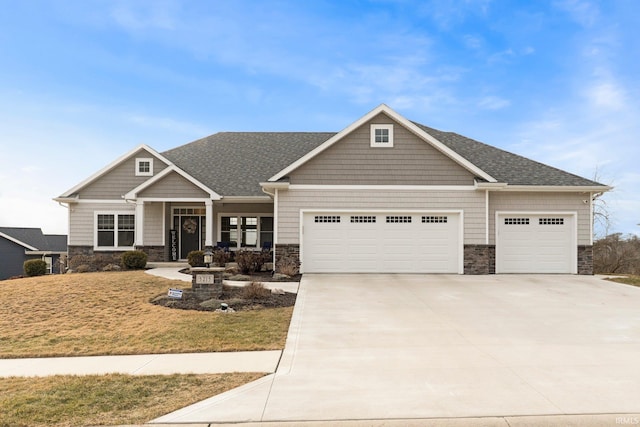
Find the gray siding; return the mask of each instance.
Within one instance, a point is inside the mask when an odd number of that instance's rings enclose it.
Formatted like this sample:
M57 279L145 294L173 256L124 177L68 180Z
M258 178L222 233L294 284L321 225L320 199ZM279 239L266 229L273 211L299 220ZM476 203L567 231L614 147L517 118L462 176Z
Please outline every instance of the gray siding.
M396 122L384 114L380 114L291 173L290 178L292 184L362 184L381 185L388 184L411 185L473 185L474 176L468 171ZM389 148L370 148L370 124L394 124L394 146Z
M177 173L173 172L160 180L138 194L138 197L143 198L208 198L210 195Z
M164 212L163 207L164 203L144 203L144 246L160 246L164 244L163 216Z
M23 275L23 264L28 258L25 254L25 248L18 244L4 238L0 238L0 256L2 261L0 263L0 280L3 280L13 276Z
M578 245L591 245L590 204L583 201L589 199L589 194L581 193L506 192L490 192L490 211L489 215L490 227L489 234L490 244L495 244L495 217L496 211L552 212L556 211L577 212L577 224L578 230L577 235Z
M126 212L135 213L135 205L123 202L119 203L79 203L70 205L69 237L68 244L71 246L94 246L94 237L95 217L94 212L98 211L103 212Z
M278 192L278 217L277 221L278 231L277 244L299 244L299 221L301 209L358 209L363 211L377 209L382 210L389 209L400 210L404 209L445 210L463 210L464 230L464 244L485 244L485 196L483 192L473 191L413 191L337 190L289 190Z
M136 158L154 158L153 165L154 175L160 172L168 166L165 163L153 156L145 150L140 150L108 172L82 188L79 193L81 199L117 199L139 185L153 177L141 176L135 176Z

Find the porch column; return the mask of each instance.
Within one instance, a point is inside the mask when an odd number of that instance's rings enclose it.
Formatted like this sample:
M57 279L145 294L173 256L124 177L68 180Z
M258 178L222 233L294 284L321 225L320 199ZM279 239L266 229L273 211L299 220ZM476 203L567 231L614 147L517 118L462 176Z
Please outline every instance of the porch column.
M134 242L135 247L140 247L144 246L144 202L137 199L135 210L135 244Z
M205 200L206 213L206 217L205 222L206 220L205 244L205 247L213 247L213 200Z

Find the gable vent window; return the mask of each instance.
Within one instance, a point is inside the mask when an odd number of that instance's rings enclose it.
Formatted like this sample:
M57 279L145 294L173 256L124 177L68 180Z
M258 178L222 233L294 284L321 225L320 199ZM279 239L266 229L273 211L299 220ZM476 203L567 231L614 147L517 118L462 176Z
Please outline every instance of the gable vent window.
M539 225L564 225L564 218L540 218L539 221Z
M315 216L314 221L316 223L340 223L340 216Z
M153 158L136 158L136 163L135 176L153 176Z
M506 225L529 225L531 219L527 218L505 218L504 223Z
M376 223L376 217L374 216L351 216L350 218L350 222L353 223Z
M370 129L371 133L371 139L370 143L371 147L393 147L393 125L389 124L372 124Z
M447 223L448 221L448 217L446 216L422 216L422 223Z
M413 221L412 220L411 216L387 216L386 219L386 223L410 223Z

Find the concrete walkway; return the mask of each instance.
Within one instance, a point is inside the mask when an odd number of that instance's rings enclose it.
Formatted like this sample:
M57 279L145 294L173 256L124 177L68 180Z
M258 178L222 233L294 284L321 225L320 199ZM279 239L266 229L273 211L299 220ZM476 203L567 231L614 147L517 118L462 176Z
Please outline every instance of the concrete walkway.
M263 372L270 373L275 371L281 356L281 350L270 351L223 352L209 353L165 354L109 356L70 357L42 358L0 359L0 377L9 377L13 376L22 377L60 375L100 375L116 373L134 375L179 374L204 374L242 372Z
M508 425L579 425L638 424L640 409L640 373L637 356L640 352L640 288L606 282L596 277L568 276L331 275L304 275L284 352L276 373L160 418L152 423L264 423L268 425L332 425L338 422L348 425L392 425L393 419L409 425Z

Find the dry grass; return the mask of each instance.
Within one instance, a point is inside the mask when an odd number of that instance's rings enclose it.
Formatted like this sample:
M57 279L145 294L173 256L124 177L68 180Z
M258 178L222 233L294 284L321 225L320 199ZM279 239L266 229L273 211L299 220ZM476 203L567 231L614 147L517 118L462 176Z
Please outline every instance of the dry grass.
M138 376L116 375L79 377L75 376L58 376L42 378L8 378L0 379L0 427L53 427L67 427L97 425L140 424L209 397L223 392L259 378L264 374L251 373L204 375Z
M640 287L640 276L628 275L630 276L624 277L616 277L608 279L608 280L616 282Z
M0 358L125 354L170 353L217 351L266 350L283 349L292 311L292 307L241 312L232 315L171 309L150 304L148 300L160 294L165 294L170 287L185 288L185 283L158 278L139 271L44 276L0 282Z

